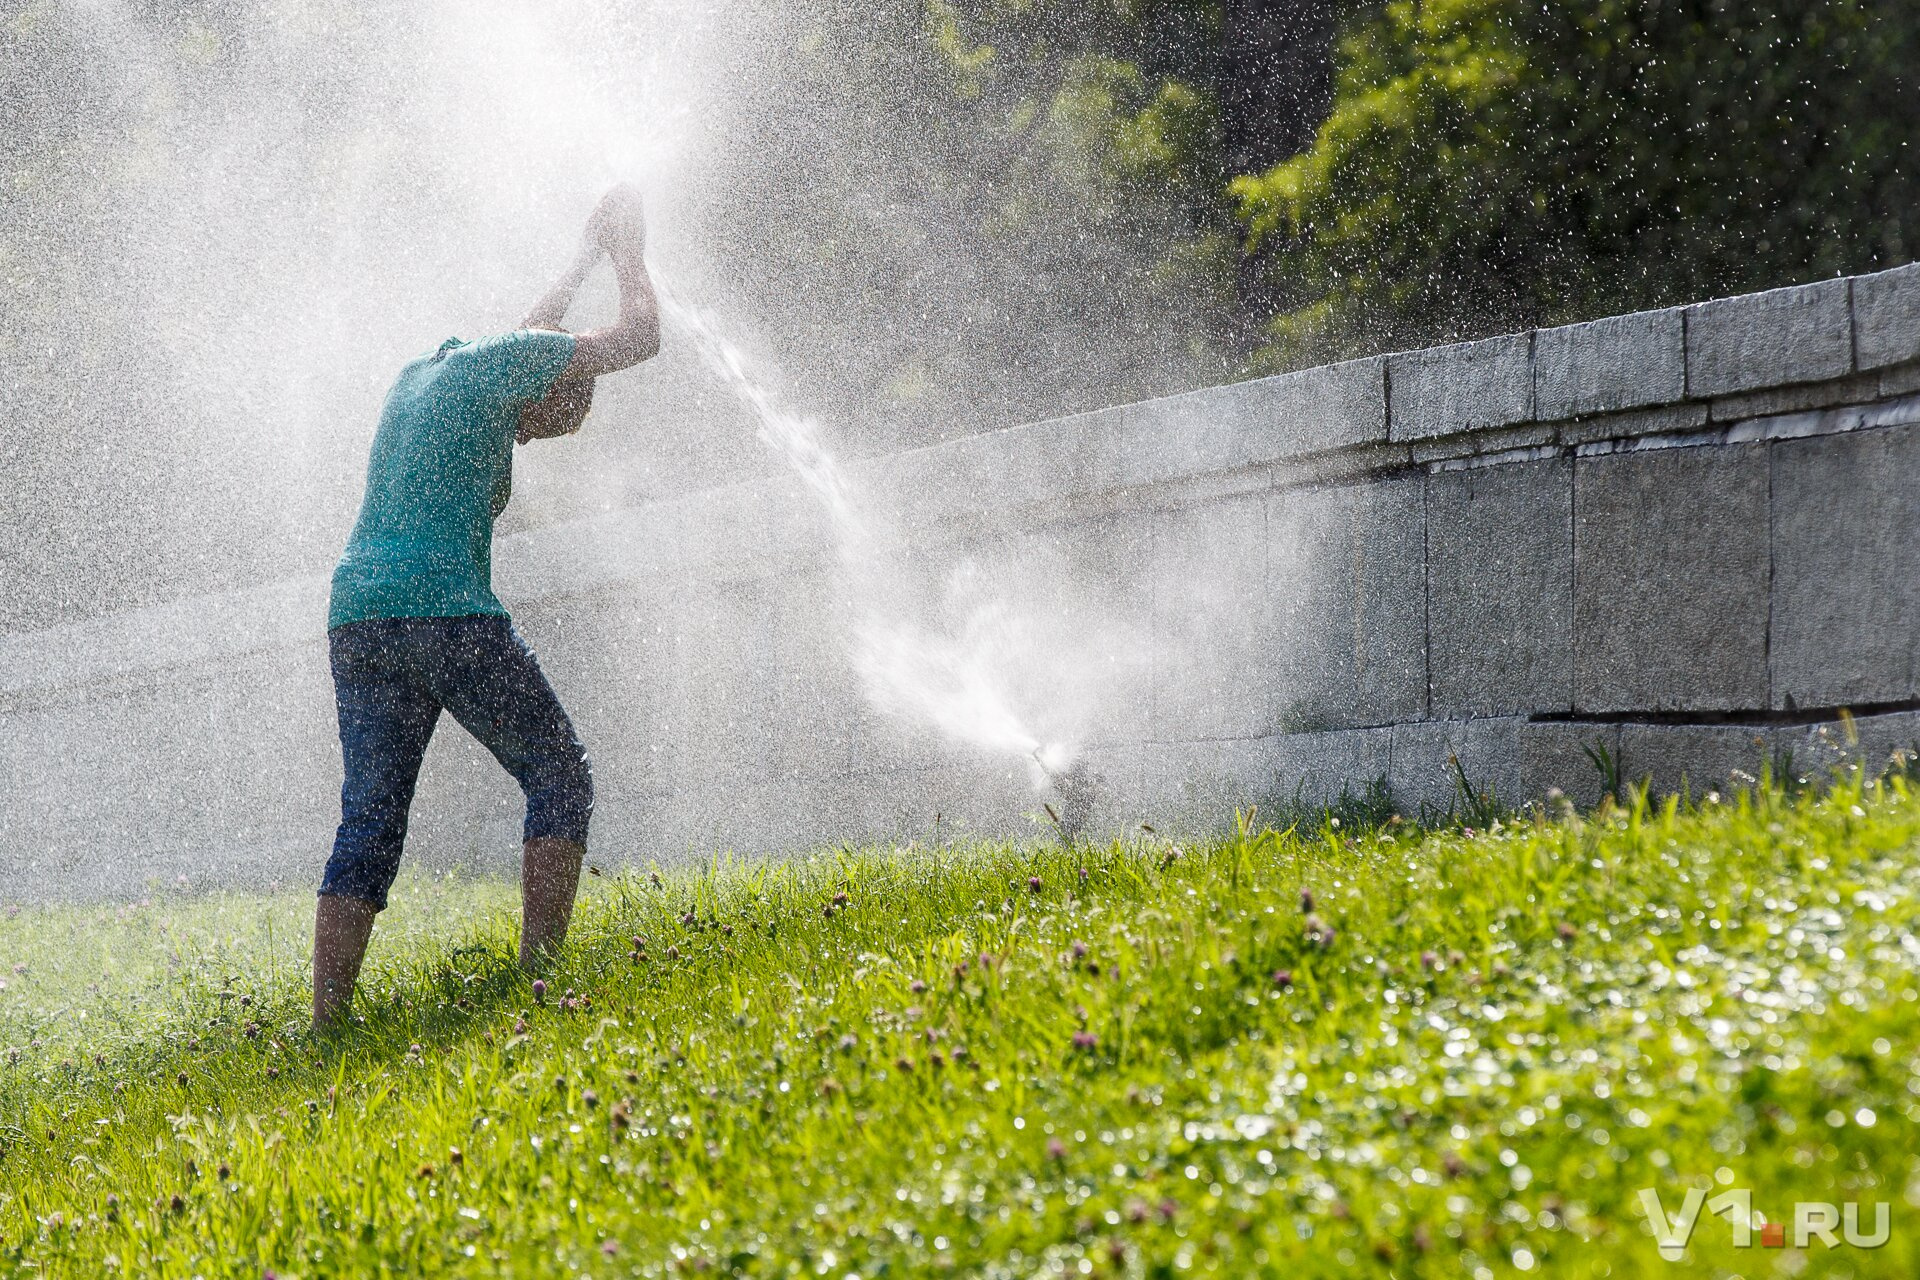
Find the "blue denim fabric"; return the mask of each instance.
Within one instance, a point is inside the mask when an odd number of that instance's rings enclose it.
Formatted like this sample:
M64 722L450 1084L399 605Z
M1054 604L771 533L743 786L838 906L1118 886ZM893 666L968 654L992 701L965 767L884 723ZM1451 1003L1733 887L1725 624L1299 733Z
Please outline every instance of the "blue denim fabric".
M520 784L526 796L524 839L554 837L585 843L593 801L592 779L584 748L531 651L505 616L470 615L366 620L334 628L328 636L345 770L341 821L319 893L361 899L383 910L400 862L418 770L442 709L447 711L495 756Z

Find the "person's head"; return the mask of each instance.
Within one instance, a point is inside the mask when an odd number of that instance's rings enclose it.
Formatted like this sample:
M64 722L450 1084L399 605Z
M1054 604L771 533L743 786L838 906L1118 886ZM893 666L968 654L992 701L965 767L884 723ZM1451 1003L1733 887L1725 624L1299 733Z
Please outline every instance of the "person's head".
M579 430L591 407L595 382L591 378L556 381L545 398L527 406L520 412L516 436L518 443L524 444L532 440L551 439L571 434Z

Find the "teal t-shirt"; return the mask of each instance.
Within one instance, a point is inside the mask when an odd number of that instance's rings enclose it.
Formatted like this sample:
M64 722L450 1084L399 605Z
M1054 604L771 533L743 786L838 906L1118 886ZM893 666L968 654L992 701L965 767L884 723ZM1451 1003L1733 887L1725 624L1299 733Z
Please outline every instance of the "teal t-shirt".
M506 613L491 589L492 524L510 496L512 454L520 409L543 398L573 355L574 338L558 331L523 330L468 344L451 338L435 353L408 363L386 398L372 448L362 508L332 582L328 629L373 618L439 617Z

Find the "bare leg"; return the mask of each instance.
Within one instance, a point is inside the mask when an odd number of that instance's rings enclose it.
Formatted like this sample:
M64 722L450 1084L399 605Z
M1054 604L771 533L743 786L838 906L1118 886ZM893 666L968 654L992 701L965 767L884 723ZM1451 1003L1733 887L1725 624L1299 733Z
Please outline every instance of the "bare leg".
M580 843L548 836L524 842L522 879L523 925L520 954L522 967L530 971L538 968L563 942L570 923L585 847Z
M370 938L376 912L372 904L356 899L328 894L317 897L314 938L313 1026L316 1032L330 1031L343 1022Z

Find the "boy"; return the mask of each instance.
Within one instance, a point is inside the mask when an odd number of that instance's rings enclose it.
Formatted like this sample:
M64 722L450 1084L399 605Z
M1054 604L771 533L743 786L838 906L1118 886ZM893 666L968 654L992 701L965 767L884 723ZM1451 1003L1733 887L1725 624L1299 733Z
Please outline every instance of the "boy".
M490 588L492 523L510 498L512 447L577 432L591 404L594 378L648 360L660 347L657 302L643 262L644 226L638 192L622 185L608 193L593 212L576 261L513 333L469 343L453 339L404 368L386 400L372 449L362 510L333 579L328 631L345 770L341 820L319 894L315 921L313 1019L317 1031L343 1021L377 915L397 874L417 772L442 708L474 735L520 783L527 799L523 833L521 965L531 969L563 941L570 921L592 805L592 779L584 749L549 683ZM604 253L619 282L620 312L615 325L574 336L559 329L576 291Z

